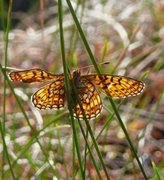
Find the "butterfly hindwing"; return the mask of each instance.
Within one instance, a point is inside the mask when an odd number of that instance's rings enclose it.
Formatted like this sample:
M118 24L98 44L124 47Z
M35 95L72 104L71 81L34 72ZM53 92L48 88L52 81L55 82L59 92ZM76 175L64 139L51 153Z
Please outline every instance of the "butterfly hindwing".
M80 101L80 105L75 99L76 105L74 108L74 116L81 119L84 119L83 115L83 111L84 112L87 119L91 119L97 117L100 113L102 109L102 103L99 95L94 85L90 82L86 80L82 82L80 83L82 83L81 87L77 89L78 95ZM81 107L82 105L82 109Z
M64 81L59 79L51 83L46 85L37 91L32 97L32 101L35 107L39 108L40 109L53 109L51 108L59 109L64 107L65 101L65 94Z

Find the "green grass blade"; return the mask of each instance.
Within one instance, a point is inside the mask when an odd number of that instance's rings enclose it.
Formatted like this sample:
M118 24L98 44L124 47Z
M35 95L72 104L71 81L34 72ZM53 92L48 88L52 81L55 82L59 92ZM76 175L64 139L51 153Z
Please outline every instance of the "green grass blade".
M67 3L68 5L73 18L78 30L81 37L86 48L90 58L98 74L99 73L100 73L99 69L96 62L91 50L89 46L89 44L86 38L85 37L85 36L79 22L74 11L70 1L68 0L67 1ZM84 118L88 129L94 145L97 153L102 165L107 178L110 179L108 173L106 169L106 167L103 161L102 156L100 152L97 144L92 131L88 121L86 118ZM83 112L83 117L85 117L85 112ZM81 106L81 110L83 110L82 108ZM79 104L81 103L79 102L78 102ZM78 99L77 95L76 96Z
M35 131L30 123L29 119L19 99L15 93L15 92L8 77L5 73L3 68L1 64L0 63L0 68L9 86L12 93L15 97L17 103L19 107L22 112L22 113L24 116L32 132L34 132L34 136L36 139L36 141L40 147L42 152L43 152L43 156L44 155L46 160L54 173L54 175L55 173L57 177L58 176L57 172L56 172L49 161L47 153L44 151L43 147L40 142L37 136L36 137L36 133Z
M77 90L75 85L73 83L72 87L74 92L74 95L76 98L82 112L83 118L85 121L87 129L88 130L92 140L94 146L98 156L103 168L105 174L108 180L109 178L110 180L110 178L107 171L105 164L104 164L102 156L100 152L97 144L95 139L91 128L88 120L86 117L85 112L83 108L80 100L78 94ZM86 134L82 132L83 136L87 145L87 142L88 144L87 140L84 135ZM93 155L93 157L93 164L95 160L94 157ZM81 132L83 130L84 132L83 128L79 127L81 128ZM97 169L95 165L96 171L98 170ZM80 121L78 118L79 123ZM90 153L91 155L92 158L92 154ZM80 122L79 124L80 127ZM98 173L99 175L99 172L97 172ZM92 151L88 151L90 152Z
M113 99L109 97L110 102L112 106L117 118L124 133L127 139L132 152L134 155L140 168L143 175L146 180L148 179L145 172L143 167L138 157L135 149L131 140L125 127L120 116L115 104L113 100L111 100Z
M110 178L109 176L105 165L101 154L96 141L91 128L89 123L88 120L85 120L86 125L91 137L93 143L99 158L102 165L104 171L107 178L107 179L111 179Z
M5 56L4 69L4 73L6 73L6 68L8 61L8 45L9 41L8 39L10 27L11 16L12 6L12 0L10 0L9 3L9 7L7 17L7 25L5 33L4 42L5 40ZM3 121L4 119L3 126L3 130L5 133L5 127L6 111L6 81L4 76L4 94L3 98L4 96L3 101Z
M161 180L158 170L155 163L153 162L152 161L153 170L154 168L154 173L156 177L157 178L152 178L155 180L156 179L157 180Z
M85 143L84 157L84 178L86 174L86 172L87 158L87 156L88 148L87 143ZM89 142L88 141L88 129L86 129L86 131L85 135L82 135L86 137L86 142Z
M3 150L2 167L1 171L2 173L2 180L4 177L4 170L5 158L6 156L9 164L10 169L13 179L15 179L14 173L12 168L9 156L7 149L6 143L5 140L5 128L6 112L6 81L4 76L4 80L3 95L3 120L0 125L1 127L1 135L3 140L3 144L4 150ZM7 16L7 24L4 36L5 46L5 52L4 69L4 73L6 73L6 68L8 60L8 45L9 41L8 39L10 27L11 16L12 6L12 0L9 1L9 6ZM4 22L3 20L2 23L3 28L4 26ZM2 18L4 21L3 17L4 16L2 13ZM1 5L3 6L3 4L1 1ZM4 11L1 12L4 13Z
M60 138L60 133L58 129L57 130L57 136L59 147L58 153L63 157L64 160L64 153L63 149ZM68 173L67 167L65 161L63 163L65 172L66 174L66 178L67 180L69 176Z
M3 30L5 30L5 13L4 0L0 0L0 19L1 25Z
M7 147L5 140L5 136L2 128L2 124L0 121L0 129L3 145L4 150L3 151L3 156L4 154L7 158L7 159L9 166L11 174L13 179L15 179L15 177L12 165L11 164L8 152ZM3 168L4 164L3 162L2 164L2 168L4 172L4 166ZM4 179L4 173L3 171L2 176L1 178Z
M68 0L67 1L67 3L68 5L73 18L78 30L81 37L86 48L90 58L98 74L99 73L100 73L99 69L96 62L91 50L89 46L89 44L86 38L85 37L85 36L79 22L74 11L70 1ZM83 112L83 116L84 118L88 129L94 145L97 153L102 165L107 178L108 179L110 179L105 165L103 161L102 156L100 152L97 144L92 131L87 119L86 120L85 113L86 112ZM83 110L82 108L81 106L81 110ZM81 103L79 102L78 102L79 104Z
M66 113L61 113L63 114L56 115L54 119L46 124L45 124L43 128L42 128L38 131L37 131L35 135L37 136L33 136L28 142L28 144L27 142L25 146L24 144L24 147L17 157L12 164L12 167L14 167L19 159L21 158L19 157L22 157L25 152L28 151L32 144L36 142L36 137L40 138L39 137L40 133L42 132L52 124L53 124L60 120L65 114Z
M86 143L89 153L90 153L93 164L95 166L97 174L98 174L100 180L101 179L102 179L99 169L99 167L98 167L95 159L90 147L88 143L87 138L85 134L84 130L81 123L79 119L78 118L78 122L82 133Z
M80 168L81 178L83 175L82 161L81 158L80 151L77 135L74 121L72 108L71 106L72 98L70 92L71 92L70 89L71 91L70 84L68 74L68 70L66 61L65 56L65 48L64 41L63 26L62 9L62 1L60 0L58 0L58 6L59 22L60 39L61 46L62 58L63 66L65 81L65 86L67 95L68 107L70 114L72 126L74 140L76 148L77 155Z
M91 50L88 42L81 27L76 15L72 6L71 2L68 0L66 0L69 7L69 9L71 13L75 23L77 27L78 31L85 46L88 54L97 73L100 74L100 71L98 67L95 59Z
M99 73L100 72L95 61L94 57L87 41L84 34L79 22L76 16L72 6L69 0L67 0L67 3L69 7L73 18L75 22L81 37L83 41L87 51L97 72ZM138 156L137 155L134 147L130 139L125 127L123 123L116 107L113 100L110 97L110 101L114 111L117 117L124 132L129 143L131 149L134 154L135 157L138 163L143 175L145 178L146 180L147 178L146 174L145 172L140 161L139 160Z

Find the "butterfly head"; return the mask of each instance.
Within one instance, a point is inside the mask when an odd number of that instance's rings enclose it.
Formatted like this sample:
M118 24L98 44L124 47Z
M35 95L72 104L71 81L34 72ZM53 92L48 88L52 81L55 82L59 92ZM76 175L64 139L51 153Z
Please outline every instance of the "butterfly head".
M72 79L75 86L77 87L79 83L81 80L81 75L80 70L77 70L73 72Z

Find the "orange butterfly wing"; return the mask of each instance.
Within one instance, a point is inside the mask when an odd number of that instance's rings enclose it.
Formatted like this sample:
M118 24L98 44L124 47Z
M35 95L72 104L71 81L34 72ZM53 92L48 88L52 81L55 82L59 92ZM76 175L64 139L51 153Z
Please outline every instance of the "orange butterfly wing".
M42 82L48 80L56 79L64 75L62 74L55 74L49 73L43 70L39 69L29 69L31 70L18 71L14 71L9 73L9 76L12 81L21 81L25 83L40 82Z
M83 80L82 85L81 87L77 89L78 97L80 101L80 105L77 101L75 95L74 97L73 95L75 104L74 111L74 117L81 119L84 119L83 114L83 110L85 114L85 116L87 119L91 119L96 117L101 113L102 107L102 103L99 95L95 87L92 83L87 81L88 80ZM81 107L82 105L82 109Z
M142 82L128 77L111 75L102 75L92 74L90 75L85 75L84 77L90 81L91 81L96 85L106 94L112 97L121 98L129 97L131 96L135 96L141 93L143 90L145 86Z
M76 72L73 76L73 81L74 85L77 90L77 94L80 101L80 105L74 95L73 97L74 102L73 109L74 113L74 117L79 118L83 118L83 111L87 119L91 119L97 117L101 113L102 107L102 103L99 94L96 89L95 85L99 87L103 92L112 97L122 98L131 96L135 96L141 93L145 86L143 82L128 77L111 75L99 75L95 74L80 76L80 73ZM49 109L53 108L58 109L64 107L66 96L64 85L64 74L55 74L49 73L40 69L30 69L32 70L16 71L9 73L10 79L14 81L21 81L27 83L38 82L42 82L48 80L55 80L51 83L46 85L38 90L32 97L32 101L35 107L42 109Z
M59 109L64 107L65 101L65 93L64 82L63 80L65 79L59 79L51 83L46 85L38 90L38 91L33 94L32 98L32 102L34 105L36 107L40 109L53 109L51 108Z

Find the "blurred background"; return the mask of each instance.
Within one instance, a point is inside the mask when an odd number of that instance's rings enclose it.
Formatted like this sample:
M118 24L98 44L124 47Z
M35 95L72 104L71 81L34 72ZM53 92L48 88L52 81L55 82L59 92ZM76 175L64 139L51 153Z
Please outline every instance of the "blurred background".
M164 100L163 96L164 80L164 1L160 0L132 0L134 1L126 0L119 1L111 0L94 0L90 1L71 1L71 2L97 62L102 73L128 76L142 81L147 85L144 91L140 96L119 100L114 100L130 137L133 142L148 178L156 179L158 173L162 178L164 166ZM12 83L16 94L20 101L24 111L22 111L15 98L10 87L4 85L4 78L2 74L0 77L0 118L5 128L4 134L11 165L16 177L22 179L70 179L72 178L79 179L79 166L77 158L73 156L74 148L72 137L72 131L67 106L61 111L48 110L40 111L33 107L31 103L31 95L46 83L25 84L21 83ZM28 1L14 0L12 5L11 22L9 35L7 72L17 69L23 69L40 68L53 73L63 73L62 59L60 45L58 13L58 1L52 0ZM105 95L101 94L104 110L96 120L89 121L103 157L104 162L111 179L144 179L139 167L129 147L125 136L119 124L109 101ZM79 69L92 64L85 47L82 41L66 1L63 1L63 18L64 34L66 57L68 65L71 71ZM4 66L5 52L5 48L4 31L6 28L7 13L10 1L1 1L2 9L0 28L0 63ZM11 179L11 170L4 152L4 146L1 135L0 143L0 174L3 179ZM86 179L98 179L97 173L89 155L86 156L86 170L85 175ZM85 153L85 143L78 126L75 120L79 140L82 159ZM101 174L105 178L104 172L93 147L93 152ZM81 70L83 74L90 73L95 73L94 66L89 67ZM4 107L4 86L6 90L6 104ZM73 173L72 167L73 162L76 168ZM89 136L88 138L90 145L92 144ZM4 108L6 112L6 116L4 116ZM85 130L85 123L82 121Z

